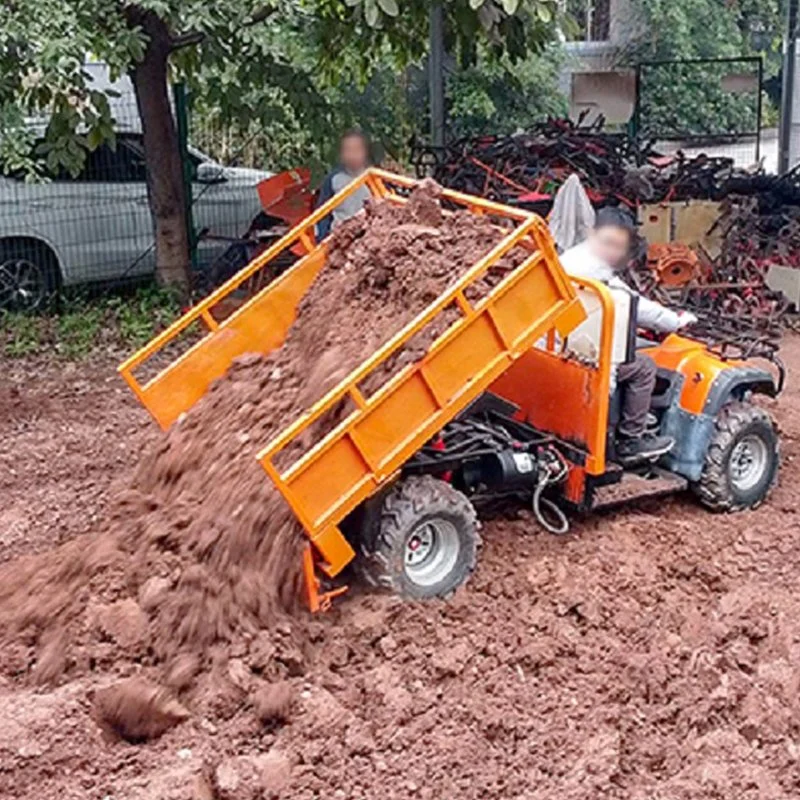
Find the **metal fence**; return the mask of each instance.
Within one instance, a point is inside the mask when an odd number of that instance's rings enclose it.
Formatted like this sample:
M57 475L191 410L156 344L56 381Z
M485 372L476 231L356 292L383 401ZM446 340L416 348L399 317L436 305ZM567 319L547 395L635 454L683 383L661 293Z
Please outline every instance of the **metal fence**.
M641 141L655 141L658 150L667 154L681 150L688 155L704 154L732 157L737 166L751 166L761 158L763 67L761 57L733 57L728 58L649 61L638 64L636 75L636 102L634 116L634 130Z
M36 307L43 289L49 294L57 288L92 282L138 277L153 272L152 225L148 202L145 166L140 123L135 103L118 102L114 110L118 132L116 143L105 143L86 155L84 164L76 174L57 168L48 167L43 148L43 139L48 122L46 118L31 120L17 136L24 137L38 168L34 174L23 168L5 171L0 177L0 307Z
M38 310L63 291L79 287L84 290L152 278L156 261L153 220L149 206L142 129L133 93L124 91L111 103L116 125L116 139L88 153L82 166L75 175L63 169L48 169L43 144L47 119L30 120L23 132L39 170L35 176L25 169L5 170L0 176L0 310ZM300 216L308 211L308 173L296 173L277 188L264 192L264 183L274 176L259 157L258 140L239 134L231 138L222 127L203 117L191 119L182 87L174 87L173 106L179 131L184 169L194 283L202 290L216 269L219 280L247 261L254 250L285 228L286 216L292 219L292 203ZM274 206L274 215L265 213L265 203Z

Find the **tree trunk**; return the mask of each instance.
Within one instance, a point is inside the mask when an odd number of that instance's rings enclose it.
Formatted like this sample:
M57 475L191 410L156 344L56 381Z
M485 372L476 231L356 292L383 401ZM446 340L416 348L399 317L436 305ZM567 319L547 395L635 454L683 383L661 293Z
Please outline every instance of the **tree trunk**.
M177 289L183 297L188 296L189 284L190 249L187 228L183 169L176 126L169 100L167 83L170 48L169 32L164 22L152 13L145 13L139 21L149 38L143 60L133 69L131 75L143 131L149 203L155 231L156 277L159 284Z

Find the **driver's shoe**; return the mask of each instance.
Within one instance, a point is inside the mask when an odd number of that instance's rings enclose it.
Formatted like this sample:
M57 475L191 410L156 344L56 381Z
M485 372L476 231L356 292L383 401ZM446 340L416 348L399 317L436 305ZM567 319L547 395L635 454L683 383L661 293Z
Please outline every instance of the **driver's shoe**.
M616 454L618 459L622 464L626 464L655 459L669 452L675 444L674 438L647 433L637 437L618 437L616 445Z

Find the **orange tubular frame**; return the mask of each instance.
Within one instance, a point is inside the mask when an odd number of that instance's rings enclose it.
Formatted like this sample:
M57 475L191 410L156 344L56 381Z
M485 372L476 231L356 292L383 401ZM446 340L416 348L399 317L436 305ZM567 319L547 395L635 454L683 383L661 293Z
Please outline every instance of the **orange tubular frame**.
M341 589L321 593L316 569L330 577L337 576L356 554L337 526L359 504L393 479L405 461L527 352L538 338L555 329L564 337L585 318L585 311L561 266L545 223L530 213L445 189L441 199L476 213L512 220L517 226L415 318L263 448L256 456L302 525L314 549L306 548L303 558L308 603L312 610L324 609ZM246 352L269 352L280 346L295 317L297 304L325 263L326 244L313 245L313 227L344 198L365 184L373 195L399 204L407 201L395 189L410 190L417 181L372 168L331 200L120 367L121 374L164 429L202 397L211 382L225 373L234 358ZM462 316L443 332L419 361L411 363L366 397L360 385L393 354L446 309L457 308ZM308 252L294 266L220 323L211 314L216 305L280 252L300 241ZM197 320L203 320L209 329L207 335L142 387L131 372ZM293 463L279 471L273 459L345 397L356 410ZM474 305L465 292L507 253L521 246L529 255Z
M134 393L165 431L204 394L211 382L225 374L234 358L248 352L268 353L280 346L294 319L297 304L324 264L327 249L325 243L315 244L315 226L344 199L366 184L374 196L383 196L389 191L375 170L370 170L324 204L240 271L121 364L118 371ZM284 251L300 247L306 254L289 270L222 321L215 319L213 311L230 295ZM206 327L206 335L144 385L132 373L176 339L197 321Z
M330 578L338 574L355 555L338 527L338 523L381 486L390 481L405 461L472 401L552 327L564 335L584 319L584 310L561 268L544 222L534 215L522 214L522 223L398 333L295 422L273 439L257 457L304 527L322 561L318 565ZM444 310L454 304L463 315L431 347L421 360L407 367L367 398L358 387L369 375ZM282 472L273 463L276 456L345 397L351 400L356 410L307 453ZM481 277L508 252L523 243L533 253L486 296L473 307L465 295L466 289ZM470 206L505 215L507 208L446 191L446 199L456 197Z
M519 406L518 417L537 428L584 447L587 453L585 467L572 466L565 490L566 497L579 506L583 501L586 475L602 475L606 470L606 449L615 316L615 305L611 293L605 285L592 279L570 277L573 284L596 295L600 303L602 316L597 366L589 366L557 354L555 336L548 336L546 349L538 347L530 349L489 388L492 392Z

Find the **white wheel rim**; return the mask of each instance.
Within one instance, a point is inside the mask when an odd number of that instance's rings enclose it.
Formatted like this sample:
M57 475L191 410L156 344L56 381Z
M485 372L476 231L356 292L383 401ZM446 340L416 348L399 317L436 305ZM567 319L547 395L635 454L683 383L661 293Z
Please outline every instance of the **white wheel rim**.
M427 520L416 527L406 538L404 550L404 566L407 577L416 585L426 587L439 583L451 572L458 558L460 545L456 527L449 521L439 518Z
M757 485L762 478L769 462L769 454L767 445L763 438L754 434L750 434L743 437L734 447L729 460L728 471L731 484L736 490L743 492L750 490Z
M39 266L25 259L11 259L0 264L0 309L15 310L35 310L41 303L45 294L45 289L43 275Z

